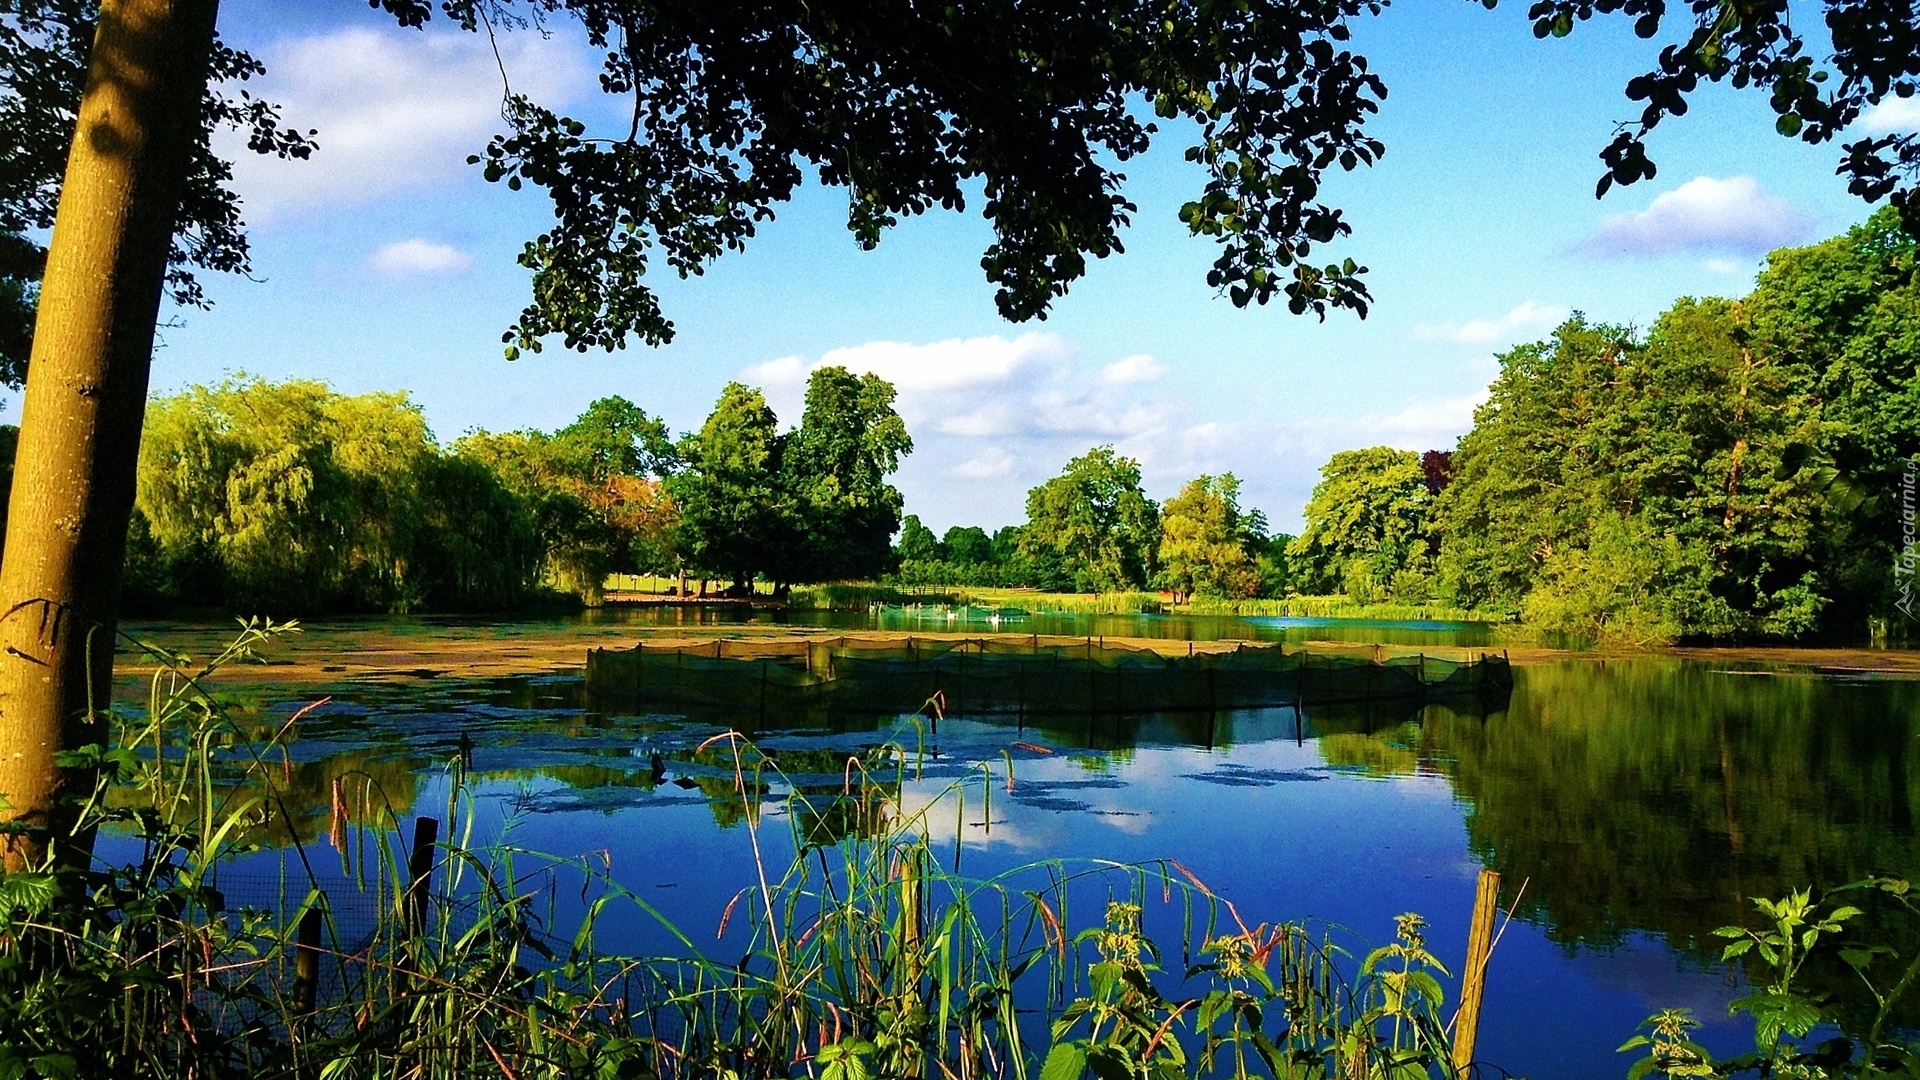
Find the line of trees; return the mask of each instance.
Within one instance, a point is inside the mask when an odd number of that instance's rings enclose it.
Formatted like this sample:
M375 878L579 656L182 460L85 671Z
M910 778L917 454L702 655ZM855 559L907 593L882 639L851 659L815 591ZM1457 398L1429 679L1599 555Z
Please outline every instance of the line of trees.
M899 527L901 496L888 480L912 445L885 380L827 367L811 375L800 425L784 432L759 390L730 383L700 431L672 439L665 424L622 397L597 400L575 422L555 431L471 432L443 448L406 393L339 394L318 381L241 378L152 400L147 410L124 589L129 607L151 613L208 608L299 613L506 609L566 594L594 604L610 572L685 574L726 579L743 591L758 577L788 583L880 575L892 565L891 536Z
M1840 238L1773 253L1754 290L1743 299L1682 299L1644 333L1573 316L1547 339L1510 350L1472 429L1450 454L1417 455L1379 447L1337 454L1324 468L1293 551L1304 590L1340 590L1357 599L1430 600L1516 615L1541 628L1638 641L1859 634L1873 624L1899 623L1902 474L1920 451L1920 281L1914 238L1901 231L1896 211L1884 209Z
M908 515L902 525L896 580L908 584L1032 587L1054 591L1102 592L1159 588L1184 596L1239 598L1282 595L1288 587L1286 546L1292 537L1270 534L1262 512L1240 507L1239 481L1232 473L1194 478L1162 507L1144 494L1139 462L1103 445L1071 460L1061 474L1028 491L1026 523L988 533L976 526L954 526L938 538L915 515Z

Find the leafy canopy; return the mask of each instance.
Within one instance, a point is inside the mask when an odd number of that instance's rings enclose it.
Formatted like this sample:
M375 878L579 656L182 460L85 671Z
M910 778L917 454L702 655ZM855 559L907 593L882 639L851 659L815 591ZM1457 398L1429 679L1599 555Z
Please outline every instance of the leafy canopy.
M664 423L620 396L596 399L576 421L552 433L532 430L494 434L479 430L462 438L454 446L455 457L476 463L498 478L528 509L540 544L541 579L549 586L596 602L608 572L668 571L677 565L676 510L658 480L679 464Z
M1239 509L1239 479L1229 472L1218 476L1204 475L1191 480L1162 507L1158 582L1176 592L1243 599L1259 594L1263 580L1254 559L1263 538L1259 521Z
M30 350L39 283L47 250L30 236L44 234L53 223L95 35L98 0L0 0L0 145L7 149L0 157L0 385L22 386ZM179 304L208 306L196 270L248 274L251 257L229 163L211 150L210 134L221 127L246 132L249 150L289 158L307 158L314 149L313 134L281 126L278 106L233 88L267 71L259 59L216 41L211 53L209 88L202 100L200 134L191 150L167 279L170 292Z
M1890 207L1839 238L1774 253L1755 290L1741 301L1684 299L1665 312L1645 337L1575 317L1544 342L1521 346L1502 356L1502 371L1453 460L1453 479L1438 507L1440 589L1458 604L1518 610L1546 628L1649 640L1679 635L1796 637L1823 631L1859 632L1866 620L1893 608L1902 533L1897 496L1905 463L1920 451L1920 301L1915 245Z
M1119 233L1136 207L1123 195L1124 166L1174 120L1192 132L1186 155L1207 177L1181 219L1222 248L1207 280L1241 306L1284 297L1293 312L1365 311L1370 298L1354 262L1314 263L1315 249L1351 231L1340 210L1318 200L1324 173L1373 163L1384 148L1361 129L1387 91L1364 59L1347 48L1350 20L1380 10L1377 0L1251 0L1230 4L1182 0L908 5L882 12L867 3L666 4L631 0L444 0L438 10L472 31L574 20L603 55L602 90L630 104L626 124L605 132L518 94L503 109L508 129L472 159L490 180L542 189L554 201L555 226L526 244L519 261L533 273L533 298L503 339L514 357L555 334L571 349L622 348L633 335L652 345L670 340L674 329L645 279L657 259L682 277L699 274L722 252L741 249L807 177L848 189L848 228L869 249L901 218L977 202L996 235L980 261L1005 318L1036 319L1097 259L1123 250ZM369 0L414 27L435 14L431 0Z
M1614 183L1631 184L1657 173L1644 140L1665 118L1686 114L1691 96L1705 81L1768 93L1778 134L1818 146L1843 136L1874 106L1911 99L1920 87L1920 9L1909 0L1823 0L1824 26L1833 51L1822 60L1814 55L1821 42L1794 20L1786 1L1691 0L1671 8L1666 0L1533 0L1528 10L1536 37L1565 37L1580 22L1605 14L1628 18L1639 38L1663 40L1654 68L1627 80L1626 97L1645 104L1638 119L1622 124L1600 155L1606 169L1595 191L1603 196ZM1910 131L1861 136L1845 143L1837 172L1849 178L1849 191L1870 202L1889 197L1910 235L1920 236L1920 203L1914 183L1920 176L1920 134ZM1499 0L1479 0L1491 9Z
M469 536L469 542L506 548L497 557L512 559L515 523L473 518L454 522L432 512L425 499L455 481L435 475L438 453L419 410L404 394L338 395L317 381L270 383L245 377L155 400L149 407L142 447L130 559L135 590L156 593L149 601L294 609L403 610L443 591L442 566L424 556L435 530L494 530Z
M748 584L766 567L771 552L782 539L791 508L779 476L785 447L775 416L760 390L730 381L700 431L684 440L681 452L689 467L669 480L669 490L681 510L682 544L693 566L730 575L736 584Z
M1324 467L1304 512L1305 528L1287 549L1305 588L1316 591L1343 591L1363 604L1392 592L1404 599L1424 599L1421 587L1410 580L1424 576L1427 553L1428 514L1432 499L1418 453L1383 447L1337 452Z
M903 421L894 409L895 389L889 382L871 373L855 375L844 367L828 366L810 374L801 426L789 436L781 464L783 485L791 495L794 538L773 554L771 568L782 581L819 581L876 576L891 560L891 537L900 527L903 496L887 481L914 446Z
M1039 586L1092 592L1145 588L1154 572L1160 529L1158 507L1142 491L1139 461L1116 454L1112 446L1099 446L1068 462L1062 474L1030 490L1027 502L1028 523L1018 531L1018 551L1030 561Z

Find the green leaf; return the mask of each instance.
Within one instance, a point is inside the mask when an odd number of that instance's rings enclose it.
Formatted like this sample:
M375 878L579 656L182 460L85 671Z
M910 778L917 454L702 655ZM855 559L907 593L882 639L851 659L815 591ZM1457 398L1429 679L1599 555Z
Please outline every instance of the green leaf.
M1135 1080L1134 1065L1130 1055L1120 1048L1112 1045L1100 1045L1089 1048L1087 1062L1097 1080Z
M0 875L0 906L10 910L23 910L28 917L38 916L50 908L59 893L58 881L52 873L22 872Z
M1085 1073L1087 1056L1084 1044L1079 1041L1059 1043L1050 1049L1040 1072L1040 1080L1079 1080Z

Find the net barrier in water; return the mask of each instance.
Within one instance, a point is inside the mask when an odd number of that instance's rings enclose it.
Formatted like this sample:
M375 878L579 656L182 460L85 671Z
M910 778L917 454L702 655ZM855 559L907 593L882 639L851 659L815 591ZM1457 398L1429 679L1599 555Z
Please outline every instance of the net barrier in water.
M1074 637L996 635L973 637L866 638L853 636L763 640L719 639L700 643L640 644L629 650L591 649L585 674L591 690L629 694L648 702L772 711L812 708L910 712L938 696L946 713L1035 715L1105 713L1201 712L1304 705L1507 697L1513 682L1507 658L1486 652L1462 661L1418 654L1376 659L1241 642L1170 655L1155 649Z

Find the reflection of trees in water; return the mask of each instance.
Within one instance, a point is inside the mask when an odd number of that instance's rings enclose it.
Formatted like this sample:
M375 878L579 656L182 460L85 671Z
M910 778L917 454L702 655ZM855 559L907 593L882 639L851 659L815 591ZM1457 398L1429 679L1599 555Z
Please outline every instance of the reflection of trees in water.
M421 761L399 756L384 750L348 750L311 761L267 760L265 778L257 771L247 776L236 766L229 784L212 789L217 807L236 807L249 800L259 800L260 813L250 818L237 844L277 847L297 842L311 842L328 832L333 823L335 783L353 822L381 824L387 814L400 819L411 812L419 793ZM108 804L117 808L144 805L149 797L137 788L112 787L107 791ZM199 791L188 791L174 812L177 820L192 820L202 814L205 799Z
M1355 770L1373 776L1408 776L1417 771L1421 755L1422 726L1413 722L1407 722L1371 734L1361 733L1331 732L1320 735L1316 744L1320 755L1329 765Z
M1466 806L1471 849L1513 887L1529 879L1522 910L1564 945L1605 948L1633 931L1651 932L1698 958L1718 956L1712 928L1752 920L1751 897L1776 897L1803 885L1832 886L1876 873L1920 876L1909 773L1920 750L1920 683L1841 683L1809 677L1718 675L1699 664L1645 657L1624 663L1580 662L1525 668L1506 711L1475 715L1506 702L1311 706L1298 718L1301 738L1314 738L1326 763L1384 777L1429 770L1448 775ZM744 796L728 745L666 752L659 769L629 755L633 738L657 731L736 727L763 736L802 728L914 744L915 734L897 714L847 712L743 724L737 711L672 717L606 713L578 681L501 680L459 695L521 713L474 718L471 729L481 744L531 731L621 750L605 764L563 758L485 774L498 779L535 774L571 787L651 790L664 781L701 793L720 828L736 827L789 787L804 797L789 808L803 844L874 835L899 793L889 770L872 770L878 792L845 785L847 750L773 746L770 763L743 750ZM1048 746L1091 768L1106 768L1140 744L1224 746L1295 735L1293 709L1237 712L983 718L991 745L1023 740ZM410 813L427 760L363 745L273 770L284 808L253 837L268 844L315 837L326 830L334 778L345 778L350 801L370 778L399 814ZM1879 911L1842 940L1878 938L1909 956L1920 949L1920 929L1895 926ZM1836 994L1858 996L1849 974L1829 969L1815 973ZM373 736L350 717L314 725L354 732L357 744ZM254 708L263 739L285 717Z
M1678 661L1645 659L1623 664L1571 663L1525 669L1509 711L1484 722L1430 709L1425 739L1468 807L1469 840L1474 852L1512 887L1529 880L1521 911L1546 923L1550 937L1569 946L1607 947L1635 929L1659 934L1673 947L1709 960L1719 956L1714 927L1753 921L1752 897L1778 897L1799 886L1832 887L1876 873L1919 874L1908 775L1915 754L1920 685L1909 683L1849 684L1809 677L1734 676ZM1920 929L1877 910L1873 919L1849 927L1847 940L1877 940L1910 957L1920 944ZM1836 963L1816 976L1830 992L1858 998L1858 981Z

